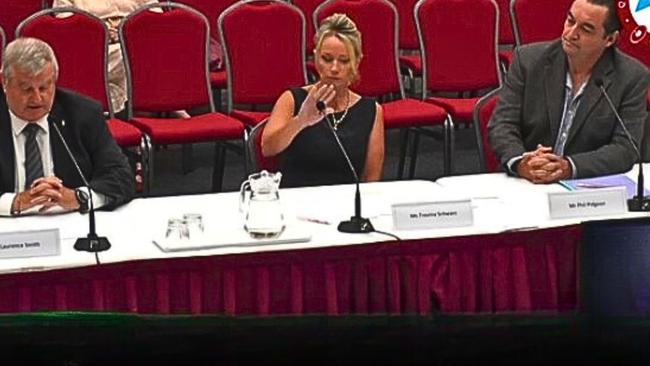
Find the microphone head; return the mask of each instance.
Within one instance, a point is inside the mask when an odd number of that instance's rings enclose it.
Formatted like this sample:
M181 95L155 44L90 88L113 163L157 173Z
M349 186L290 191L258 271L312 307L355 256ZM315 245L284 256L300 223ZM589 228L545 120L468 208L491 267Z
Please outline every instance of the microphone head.
M62 119L54 112L50 111L47 118L48 122L52 123L53 124L58 125L61 123Z
M595 85L600 88L600 87L604 86L602 85L604 84L602 79L600 78L596 78L594 81Z
M316 104L317 109L321 112L324 113L326 108L326 104L321 100L319 100Z

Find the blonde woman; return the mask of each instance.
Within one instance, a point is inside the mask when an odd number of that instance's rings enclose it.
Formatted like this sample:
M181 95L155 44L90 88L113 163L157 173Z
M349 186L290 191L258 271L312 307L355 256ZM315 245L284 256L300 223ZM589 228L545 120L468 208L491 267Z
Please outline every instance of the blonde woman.
M349 88L359 77L358 68L362 58L361 35L352 21L344 14L334 14L323 21L315 37L316 47L314 51L316 68L321 80L315 84L285 91L277 101L262 136L262 154L267 157L280 155L280 170L283 174L283 187L353 183L354 179L327 123L334 129L348 153L354 167L362 181L376 181L381 179L384 156L384 132L382 108L371 98L359 96ZM327 106L324 112L319 111L317 104L320 100Z

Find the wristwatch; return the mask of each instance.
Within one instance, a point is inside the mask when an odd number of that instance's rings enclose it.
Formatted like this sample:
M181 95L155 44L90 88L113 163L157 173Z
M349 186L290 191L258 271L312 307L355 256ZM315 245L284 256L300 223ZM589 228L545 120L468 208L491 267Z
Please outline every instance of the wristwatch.
M79 188L75 189L75 195L78 202L80 206L79 208L79 212L83 213L87 213L90 209L89 204L89 195L83 190Z

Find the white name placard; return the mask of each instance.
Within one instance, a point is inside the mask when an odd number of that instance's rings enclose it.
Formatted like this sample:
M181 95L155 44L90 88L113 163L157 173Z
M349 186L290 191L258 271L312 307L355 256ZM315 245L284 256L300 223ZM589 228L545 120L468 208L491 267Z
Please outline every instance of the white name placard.
M443 228L469 226L473 225L473 213L470 199L464 200L415 203L397 203L392 205L393 226L397 230L428 229L437 228Z
M598 216L625 213L627 210L626 202L627 194L626 187L612 187L610 188L601 188L589 190L584 190L548 193L549 205L549 211L551 219Z
M9 258L32 257L49 256L60 255L60 250L59 229L47 229L43 230L20 231L12 232L6 232L0 233L0 258Z

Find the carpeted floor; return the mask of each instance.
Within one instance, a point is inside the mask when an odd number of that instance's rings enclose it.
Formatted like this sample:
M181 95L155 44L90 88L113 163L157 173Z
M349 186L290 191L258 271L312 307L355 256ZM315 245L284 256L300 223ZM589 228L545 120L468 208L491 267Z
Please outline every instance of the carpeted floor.
M192 162L193 168L189 173L183 174L181 146L169 146L155 151L155 177L152 183L151 196L205 193L211 191L211 179L214 144L194 144L193 149ZM454 174L470 174L480 172L479 160L474 128L461 124L455 132ZM421 137L415 174L416 179L434 180L442 176L443 172L442 157L442 138ZM239 189L241 183L245 178L245 172L243 156L233 151L229 150L226 157L226 166L223 187L223 191L234 191ZM383 180L394 180L398 178L397 172L399 149L399 131L387 131L386 138L386 154Z

